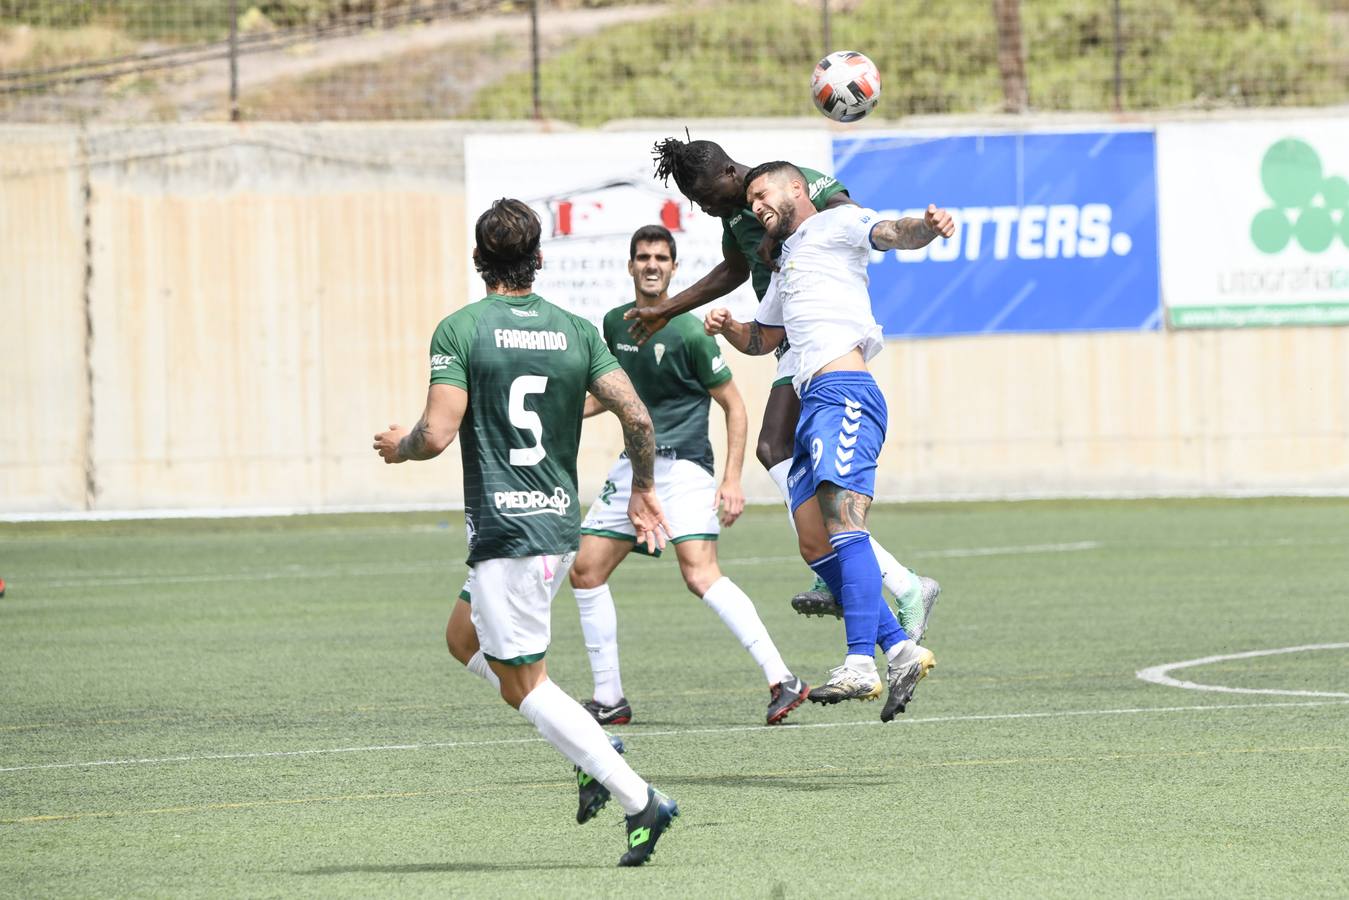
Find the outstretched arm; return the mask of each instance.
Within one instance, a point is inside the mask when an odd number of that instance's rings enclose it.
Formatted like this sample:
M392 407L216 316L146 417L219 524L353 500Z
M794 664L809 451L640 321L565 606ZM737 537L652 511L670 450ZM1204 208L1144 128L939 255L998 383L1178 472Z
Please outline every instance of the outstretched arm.
M626 319L634 320L628 330L639 345L645 343L675 316L689 311L728 294L746 281L750 273L749 263L739 251L730 249L723 245L723 260L708 273L692 285L662 303L643 308L634 308L625 314Z
M460 387L446 384L432 384L429 388L425 410L417 423L410 431L395 424L389 426L389 430L375 435L373 447L388 465L411 460L427 460L439 455L455 439L467 407L468 393Z
M765 355L777 348L785 338L785 329L781 327L764 325L754 321L743 323L733 319L729 310L724 308L717 308L709 312L705 318L705 332L710 335L724 335L729 343L746 355Z
M921 249L937 237L949 238L954 235L955 223L949 212L930 204L922 219L907 217L896 220L883 220L874 227L871 233L872 244L878 250L909 249Z
M652 549L663 549L670 529L655 493L654 474L655 444L653 428L649 413L634 389L627 375L619 368L601 376L589 385L589 391L607 409L619 418L623 432L625 448L632 470L631 496L628 512L636 533L636 541Z

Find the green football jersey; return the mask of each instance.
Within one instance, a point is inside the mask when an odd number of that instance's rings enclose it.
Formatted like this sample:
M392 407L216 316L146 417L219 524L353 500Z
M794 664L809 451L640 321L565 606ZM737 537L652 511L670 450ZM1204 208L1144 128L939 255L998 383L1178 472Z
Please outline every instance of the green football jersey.
M723 220L723 248L725 252L739 251L750 264L752 285L757 298L762 300L771 279L772 271L759 257L758 248L765 234L765 229L747 206ZM806 177L809 195L817 210L823 210L831 198L840 193L847 192L845 186L831 176L806 168L800 168L801 173Z
M430 344L431 384L451 384L468 391L468 406L458 434L463 464L465 512L468 529L469 561L561 553L578 548L580 512L577 500L576 461L586 394L591 382L620 366L590 323L532 294L521 298L491 295L448 316L438 326Z
M710 473L714 472L714 457L708 433L709 389L731 380L732 374L714 338L705 334L701 320L690 314L678 315L643 346L634 343L629 333L629 324L622 316L636 305L631 302L607 312L602 324L604 340L632 382L637 393L651 414L658 453L695 462Z

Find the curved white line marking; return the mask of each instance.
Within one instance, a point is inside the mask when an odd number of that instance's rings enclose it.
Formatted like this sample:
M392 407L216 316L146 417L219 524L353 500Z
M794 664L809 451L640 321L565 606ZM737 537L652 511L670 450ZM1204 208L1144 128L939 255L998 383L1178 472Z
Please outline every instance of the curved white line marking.
M1218 662L1300 652L1324 650L1349 649L1349 643L1327 643L1218 655L1150 667L1136 671L1136 676L1143 681L1165 686L1194 690L1226 693L1347 698L1349 694L1342 692L1239 688L1195 683L1172 678L1167 673L1173 670Z

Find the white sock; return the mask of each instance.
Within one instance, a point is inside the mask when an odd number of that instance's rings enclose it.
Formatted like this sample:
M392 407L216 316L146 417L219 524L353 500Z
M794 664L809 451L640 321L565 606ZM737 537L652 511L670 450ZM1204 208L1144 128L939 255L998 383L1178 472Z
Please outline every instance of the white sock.
M877 671L874 658L870 656L848 654L845 658L844 665L849 668L861 672L876 675Z
M724 576L712 584L703 597L704 602L713 609L760 666L771 687L792 676L764 627L750 598L730 579Z
M897 599L902 598L909 592L917 587L917 580L910 571L872 537L871 544L881 570L884 587Z
M499 692L500 688L500 681L496 673L492 671L482 651L478 649L465 665L470 672L481 677L490 684Z
M520 711L545 739L575 765L607 787L629 816L640 812L648 803L648 786L613 748L603 730L583 708L549 679L545 680L529 693L521 704Z
M770 477L778 488L788 510L788 518L795 534L796 526L791 508L790 490L788 486L788 477L793 460L789 459L775 465L767 470Z
M887 659L892 662L899 656L908 650L913 649L917 644L911 639L895 643L886 653Z
M607 583L595 588L573 588L577 602L581 624L594 682L594 699L605 706L615 706L623 696L619 665L616 614L613 598Z

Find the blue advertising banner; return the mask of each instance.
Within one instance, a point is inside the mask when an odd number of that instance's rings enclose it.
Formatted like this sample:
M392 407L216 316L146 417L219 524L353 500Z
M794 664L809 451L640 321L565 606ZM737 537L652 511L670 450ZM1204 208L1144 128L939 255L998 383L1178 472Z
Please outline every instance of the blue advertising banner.
M870 274L874 311L887 336L927 336L987 333L1157 329L1160 318L1155 138L1151 130L940 137L876 136L834 141L835 172L857 202L888 216L921 216L929 202L950 210L958 228L953 239L936 241L922 250L874 254Z

